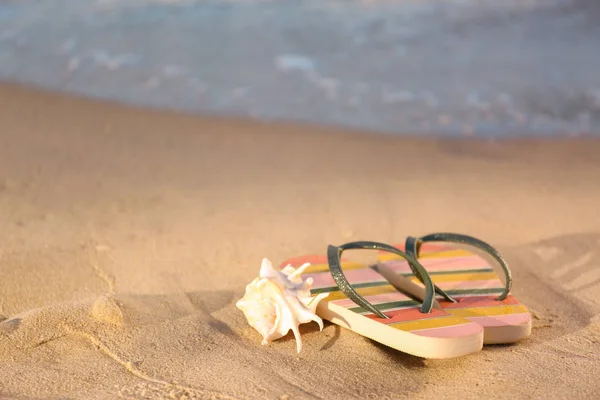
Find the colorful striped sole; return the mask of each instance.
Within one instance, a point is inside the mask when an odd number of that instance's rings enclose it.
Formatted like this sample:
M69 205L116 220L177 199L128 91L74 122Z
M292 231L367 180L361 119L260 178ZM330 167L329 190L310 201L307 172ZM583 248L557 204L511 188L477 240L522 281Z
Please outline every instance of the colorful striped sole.
M481 326L459 315L435 309L430 313L421 313L419 309L421 304L395 289L383 276L365 265L343 259L341 266L349 282L357 292L378 309L391 318L383 319L360 307L339 290L329 270L326 256L304 256L286 260L281 266L291 265L297 267L305 263L311 263L302 278L313 278L312 295L328 292L329 296L320 303L317 312L321 317L379 342L407 353L426 358L446 358L464 355L480 350L483 344L483 330Z
M505 343L512 343L530 336L532 319L530 311L512 295L501 301L496 300L497 296L503 291L504 285L497 274L486 259L467 250L457 248L451 245L439 243L425 243L421 245L419 260L431 276L433 283L459 302L438 301L442 309L451 315L467 319L482 326L484 330L484 344ZM423 286L421 282L415 277L407 263L402 259L394 254L381 252L378 256L378 261L395 272L411 279L416 285ZM400 249L404 250L404 244L394 246Z

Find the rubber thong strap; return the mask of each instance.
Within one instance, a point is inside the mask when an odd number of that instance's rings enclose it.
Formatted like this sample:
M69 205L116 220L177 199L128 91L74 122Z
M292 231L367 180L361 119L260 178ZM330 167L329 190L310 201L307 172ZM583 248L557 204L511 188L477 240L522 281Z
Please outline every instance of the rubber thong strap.
M491 255L501 266L505 274L505 287L503 291L497 299L499 301L504 300L510 291L512 286L512 274L506 262L499 252L490 245L476 238L465 235L453 233L433 233L417 238L408 236L405 243L405 252L417 260L421 244L427 242L451 242L473 246L482 250ZM434 286L435 293L439 294L449 301L454 302L458 302L437 286ZM418 279L422 282L421 275L415 273Z
M362 308L373 313L381 318L387 319L390 318L380 311L359 294L353 288L342 271L340 259L343 251L353 249L373 249L385 251L397 254L406 259L425 286L426 292L425 298L420 309L421 313L428 313L432 310L434 299L434 289L433 284L429 275L423 266L412 256L407 254L392 246L382 243L366 241L357 241L337 246L329 245L327 253L328 261L330 272L334 279L340 291Z

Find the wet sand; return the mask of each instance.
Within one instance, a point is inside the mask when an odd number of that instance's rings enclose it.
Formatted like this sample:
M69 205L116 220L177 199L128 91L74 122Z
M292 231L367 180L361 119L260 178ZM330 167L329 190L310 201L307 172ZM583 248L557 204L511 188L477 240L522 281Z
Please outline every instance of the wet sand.
M135 108L73 97L2 83L0 94L0 320L0 393L9 398L252 398L293 399L316 398L591 398L600 395L600 193L600 139L513 139L502 141L378 137L370 133L304 125L262 123L241 119L209 118ZM496 245L510 263L514 276L513 292L535 314L533 337L514 346L486 346L482 352L452 360L424 360L396 352L329 323L321 334L314 326L303 326L303 351L298 357L292 335L265 347L234 304L257 273L263 256L277 264L290 256L324 252L327 245L362 239L390 242L433 231L457 231L477 236Z

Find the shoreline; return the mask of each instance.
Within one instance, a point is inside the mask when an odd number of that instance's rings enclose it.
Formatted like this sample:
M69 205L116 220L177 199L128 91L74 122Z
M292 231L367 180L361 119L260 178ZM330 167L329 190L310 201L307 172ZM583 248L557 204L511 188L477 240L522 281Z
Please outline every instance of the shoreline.
M426 143L439 141L444 142L485 143L521 143L567 141L590 141L594 143L600 140L600 132L589 131L576 133L561 132L556 134L549 132L545 134L540 132L528 134L522 133L495 135L479 135L475 134L461 135L450 135L443 133L404 132L367 129L359 127L285 119L276 119L256 118L249 115L231 115L224 113L206 113L181 109L147 105L115 99L91 96L83 93L76 93L21 81L0 80L0 86L9 92L22 94L35 93L51 96L55 96L66 101L80 101L117 108L121 108L133 111L164 114L174 117L194 118L208 121L244 124L250 124L254 126L278 126L296 130L312 130L337 135L359 137L371 140L391 140L422 141Z
M198 113L246 116L259 119L320 123L400 135L408 131L420 135L503 137L518 132L532 136L600 134L600 58L596 56L600 32L597 22L599 8L596 0L465 1L448 3L431 0L397 0L373 1L321 0L265 2L261 0L170 1L132 0L117 2L57 0L50 5L13 1L0 6L0 78L126 102Z

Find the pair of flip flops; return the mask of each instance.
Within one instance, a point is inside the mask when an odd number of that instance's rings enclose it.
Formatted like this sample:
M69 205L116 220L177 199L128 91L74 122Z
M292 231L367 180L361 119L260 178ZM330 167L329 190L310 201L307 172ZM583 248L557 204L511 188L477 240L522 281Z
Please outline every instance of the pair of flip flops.
M452 358L480 351L485 344L513 343L530 336L532 319L529 310L510 294L512 279L508 265L498 251L488 244L473 237L452 233L435 233L418 238L408 237L403 244L392 246L383 243L362 241L327 247L327 255L313 255L297 257L285 261L280 265L297 267L311 263L304 271L304 279L312 279L311 294L329 293L328 297L319 302L316 313L322 318L397 350L423 358ZM355 249L378 250L377 264L369 266L342 258L342 252ZM492 267L494 261L503 270L503 280Z

